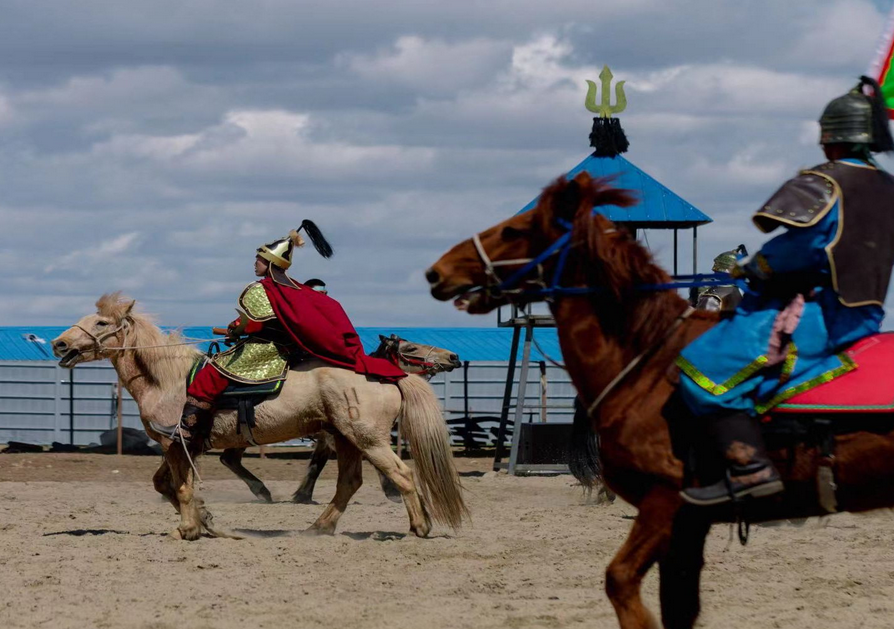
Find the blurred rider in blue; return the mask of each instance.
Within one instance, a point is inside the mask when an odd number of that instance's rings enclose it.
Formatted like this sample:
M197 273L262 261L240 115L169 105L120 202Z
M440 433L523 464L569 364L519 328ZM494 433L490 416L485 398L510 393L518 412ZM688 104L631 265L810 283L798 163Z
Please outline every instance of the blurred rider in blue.
M677 360L682 372L680 394L686 406L701 422L725 463L726 476L714 484L684 489L683 500L696 505L717 505L747 496L759 498L783 491L780 476L766 454L758 419L779 403L841 375L857 367L842 350L862 338L879 332L884 313L883 307L894 262L894 178L877 166L871 154L894 150L886 108L877 82L862 76L860 83L846 94L829 102L820 119L820 143L829 161L804 171L784 184L755 214L752 221L766 234L782 226L786 230L767 242L755 255L732 268L733 277L747 279L749 289L733 316L722 320L687 347Z

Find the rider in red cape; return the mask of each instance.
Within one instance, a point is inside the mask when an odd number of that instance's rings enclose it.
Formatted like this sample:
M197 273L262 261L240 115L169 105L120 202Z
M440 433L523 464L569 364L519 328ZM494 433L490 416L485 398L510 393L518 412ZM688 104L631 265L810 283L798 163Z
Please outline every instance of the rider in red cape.
M334 365L351 369L357 373L371 376L388 381L395 381L407 375L389 360L366 356L357 333L341 305L335 300L274 271L260 282L265 291L279 322L294 343L311 355Z
M247 285L238 300L242 316L229 327L231 339L239 339L231 349L215 355L197 374L187 389L187 398L179 423L173 426L150 425L156 432L200 449L213 424L213 415L217 400L233 382L251 385L286 380L289 363L311 356L335 366L353 370L357 373L393 383L407 375L398 366L384 359L367 357L356 331L339 303L326 295L291 279L285 272L291 265L294 248L305 244L298 231L305 230L318 253L330 258L333 250L313 222L304 220L299 230L293 230L288 236L258 248L255 263L255 274L264 279Z

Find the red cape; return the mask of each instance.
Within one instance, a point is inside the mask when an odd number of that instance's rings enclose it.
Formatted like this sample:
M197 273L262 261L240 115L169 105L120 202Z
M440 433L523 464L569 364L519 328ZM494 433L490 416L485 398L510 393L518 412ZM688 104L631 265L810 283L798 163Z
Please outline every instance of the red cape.
M276 282L270 276L259 281L265 290L278 320L295 343L310 354L333 365L350 369L357 373L374 377L393 383L407 375L404 371L386 359L374 358L365 354L357 332L339 303L328 296L296 282L296 287L288 287Z

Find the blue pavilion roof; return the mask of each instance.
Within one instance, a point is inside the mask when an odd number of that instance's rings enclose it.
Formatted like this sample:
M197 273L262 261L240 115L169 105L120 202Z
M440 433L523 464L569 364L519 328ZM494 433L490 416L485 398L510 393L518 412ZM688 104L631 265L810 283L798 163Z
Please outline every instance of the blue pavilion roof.
M595 178L614 177L614 183L617 187L632 190L637 193L641 203L631 208L621 208L614 206L601 207L599 211L613 221L628 223L635 227L667 229L680 228L689 228L712 222L711 218L672 191L635 165L620 155L613 158L597 157L590 155L565 175L570 179L584 170ZM524 212L534 208L540 196L538 196L518 212Z

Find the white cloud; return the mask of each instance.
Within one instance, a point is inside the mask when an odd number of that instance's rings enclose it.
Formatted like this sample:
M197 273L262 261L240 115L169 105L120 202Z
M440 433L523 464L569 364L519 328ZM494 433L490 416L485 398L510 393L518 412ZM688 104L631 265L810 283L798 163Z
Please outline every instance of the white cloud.
M136 232L129 232L97 244L75 250L63 255L45 267L44 272L50 273L58 269L70 269L75 266L82 272L91 271L90 266L97 263L106 264L118 258L133 248L140 233Z
M828 6L814 12L808 18L806 27L793 43L789 53L791 60L804 65L823 68L862 67L866 72L875 54L877 42L886 20L876 4L868 0L836 0Z
M505 42L485 39L475 39L449 43L439 39L427 40L418 36L402 36L396 40L392 46L373 55L353 54L341 54L336 61L346 65L361 77L376 83L396 84L411 88L421 95L450 96L458 91L487 83L502 63L509 58L510 45Z
M429 298L420 272L454 242L517 211L549 181L587 156L591 114L583 108L587 79L596 80L604 63L627 85L628 109L621 117L632 143L628 158L717 220L698 233L703 261L739 243L758 244L761 234L745 236L750 212L800 167L820 162L814 122L826 101L849 88L871 59L873 7L864 0L718 2L644 0L593 7L589 0L495 0L489 3L359 2L335 12L321 0L308 9L280 0L260 0L262 8L222 10L220 0L202 0L201 10L179 11L173 35L169 5L163 0L134 19L134 12L103 7L85 20L66 8L37 20L27 2L0 24L0 187L5 207L0 208L0 288L14 306L0 309L3 322L68 323L85 312L100 293L124 287L169 325L226 321L238 290L250 280L254 248L312 217L337 247L332 261L301 251L294 268L296 277L324 276L357 324L487 325L490 320L467 317ZM33 301L36 286L60 299L33 312L21 307ZM35 241L62 258L29 265ZM13 26L35 22L45 27L24 37Z

